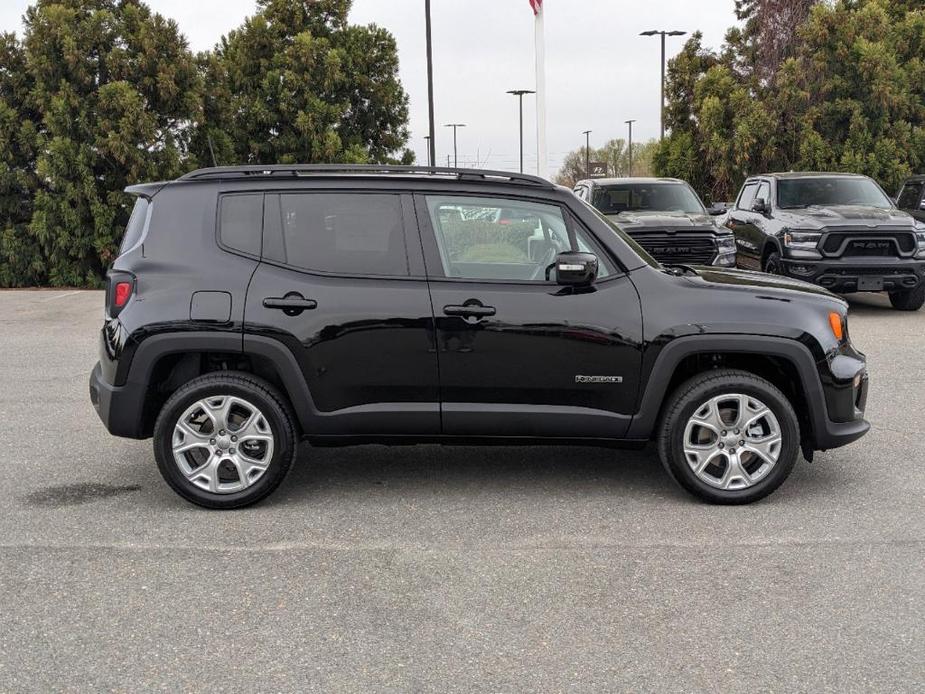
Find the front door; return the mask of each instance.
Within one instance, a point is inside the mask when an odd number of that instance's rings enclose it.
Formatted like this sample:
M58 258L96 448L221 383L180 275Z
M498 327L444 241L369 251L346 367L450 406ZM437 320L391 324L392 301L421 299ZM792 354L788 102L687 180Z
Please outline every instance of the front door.
M245 318L247 340L257 335L284 343L294 355L310 395L309 417L312 435L438 434L440 427L438 384L432 313L417 235L408 244L405 229L415 226L411 195L379 193L292 190L264 195L263 256L248 289Z
M640 365L641 316L638 295L630 280L564 209L556 205L517 199L444 195L415 196L435 317L444 433L449 435L620 438L626 431L634 408ZM600 261L599 279L591 288L577 289L561 286L546 276L558 253L569 249L596 252Z

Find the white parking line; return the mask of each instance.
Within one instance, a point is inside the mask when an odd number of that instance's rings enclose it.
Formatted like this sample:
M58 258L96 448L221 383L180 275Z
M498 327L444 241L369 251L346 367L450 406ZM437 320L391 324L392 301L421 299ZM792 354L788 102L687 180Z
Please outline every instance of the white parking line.
M82 293L81 289L72 291L41 299L40 298L40 302L46 302L71 296Z

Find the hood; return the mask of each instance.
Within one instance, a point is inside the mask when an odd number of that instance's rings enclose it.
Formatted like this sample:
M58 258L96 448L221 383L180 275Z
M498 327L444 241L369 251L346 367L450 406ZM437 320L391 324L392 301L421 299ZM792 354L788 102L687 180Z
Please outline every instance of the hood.
M630 211L617 214L608 214L604 216L625 230L644 230L648 228L663 230L683 230L695 228L714 227L714 220L710 215L678 212L657 212Z
M820 228L831 226L857 227L863 229L884 225L893 227L904 226L913 227L916 221L907 213L895 208L888 209L866 206L850 205L840 206L812 206L804 208L775 210L775 216L781 221L796 228Z
M765 273L733 268L722 268L710 266L697 266L690 268L696 273L687 276L690 281L733 288L739 287L753 291L760 290L770 298L786 299L789 295L795 297L812 295L826 298L845 305L844 300L820 286L799 280Z

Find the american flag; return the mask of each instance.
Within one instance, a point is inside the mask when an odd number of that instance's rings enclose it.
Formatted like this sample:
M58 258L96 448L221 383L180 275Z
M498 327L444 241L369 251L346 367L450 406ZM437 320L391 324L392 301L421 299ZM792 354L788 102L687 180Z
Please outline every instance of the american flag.
M542 5L543 0L529 0L530 5L533 11L536 16L541 11Z

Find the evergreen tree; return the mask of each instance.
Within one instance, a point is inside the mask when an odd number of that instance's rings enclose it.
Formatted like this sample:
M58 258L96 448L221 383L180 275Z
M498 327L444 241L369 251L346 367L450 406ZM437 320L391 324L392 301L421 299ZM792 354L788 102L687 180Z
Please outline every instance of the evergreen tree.
M28 102L41 116L39 153L35 165L41 185L35 197L34 212L29 229L39 247L49 283L56 285L98 285L108 263L112 260L130 210L131 198L122 191L127 184L174 177L183 171L192 123L199 111L199 78L194 60L175 23L151 12L140 0L40 0L25 12L25 73L32 86Z
M398 63L396 43L389 32L377 26L348 25L349 0L258 0L258 13L221 40L213 53L199 57L207 90L204 103L205 119L196 137L195 151L203 162L215 158L219 164L244 163L382 162L411 161L411 152L402 149L407 142L408 99L397 77Z
M37 146L37 116L28 106L29 86L24 51L14 34L1 34L0 39L0 287L34 285L45 281L46 273L37 244L27 228L32 216L32 204L37 184L35 169Z

